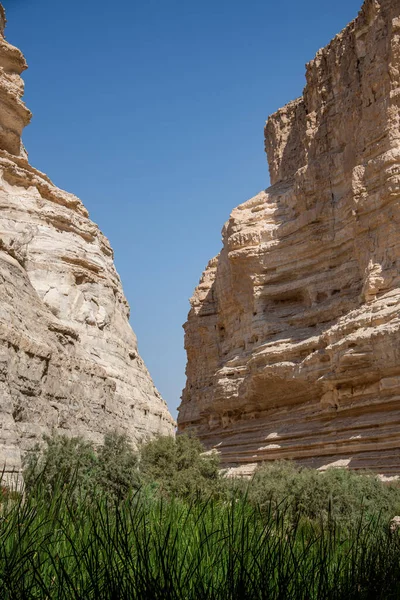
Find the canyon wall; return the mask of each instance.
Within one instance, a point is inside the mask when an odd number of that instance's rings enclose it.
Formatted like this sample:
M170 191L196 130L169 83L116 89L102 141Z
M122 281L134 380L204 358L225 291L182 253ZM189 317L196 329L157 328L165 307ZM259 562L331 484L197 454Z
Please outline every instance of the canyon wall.
M187 382L179 412L178 431L195 431L208 448L216 447L224 464L248 473L258 462L292 458L308 466L345 465L355 469L369 468L386 475L400 474L400 4L398 0L366 0L357 18L307 65L304 94L271 116L264 130L272 186L235 209L223 230L223 248L220 255L210 261L193 296L184 335L187 354Z
M108 241L89 217L86 209L78 198L55 187L46 176L29 165L21 139L22 130L30 122L31 114L22 101L24 87L20 75L27 66L23 54L4 39L5 14L0 4L0 455L0 468L4 466L7 472L19 471L21 464L21 453L52 430L72 435L83 435L98 443L106 431L113 429L127 432L134 443L157 434L173 434L174 423L138 352L136 338L129 324L129 307L113 262L113 252Z

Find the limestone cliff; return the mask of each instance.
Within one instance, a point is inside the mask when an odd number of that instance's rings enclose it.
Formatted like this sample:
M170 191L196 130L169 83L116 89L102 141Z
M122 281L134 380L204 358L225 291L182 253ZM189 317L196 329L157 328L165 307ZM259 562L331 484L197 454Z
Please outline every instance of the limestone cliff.
M272 187L236 208L223 230L223 250L209 264L193 297L184 336L187 353L187 381L179 413L179 431L195 430L208 447L217 446L225 465L240 465L244 471L256 463L282 458L295 459L318 468L333 464L372 468L384 474L400 474L400 4L398 0L366 0L357 18L307 65L307 83L302 97L272 115L264 128Z
M172 433L174 423L138 352L136 338L129 324L129 308L113 263L113 253L108 241L89 218L87 211L78 198L55 187L47 177L29 165L20 134L32 116L21 100L24 88L20 75L26 67L25 59L19 50L9 44L3 37L5 21L4 11L0 4L0 467L6 465L6 471L19 470L21 461L20 451L52 429L74 434L82 434L98 442L107 430L116 428L127 432L135 442L144 437Z

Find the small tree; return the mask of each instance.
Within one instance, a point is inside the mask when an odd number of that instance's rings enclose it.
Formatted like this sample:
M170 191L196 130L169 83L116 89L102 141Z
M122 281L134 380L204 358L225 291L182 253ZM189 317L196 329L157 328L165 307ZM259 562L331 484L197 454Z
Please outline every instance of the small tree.
M44 436L45 447L43 449L38 443L26 456L24 462L24 478L26 489L31 490L37 485L42 485L48 494L53 494L56 489L67 486L75 491L79 488L80 491L88 491L93 488L93 476L97 467L97 457L92 443L85 440L81 437L68 437L57 434L50 436Z
M130 490L140 488L140 477L138 467L138 458L137 454L133 449L127 435L114 432L105 434L104 443L98 450L97 483L108 495L120 500L127 496Z
M37 444L27 455L24 462L24 474L25 486L28 491L39 485L50 495L54 494L56 489L67 487L74 494L85 494L100 491L117 500L124 498L131 489L137 489L140 483L137 465L137 455L132 448L127 435L114 432L105 434L104 443L96 449L92 443L80 437L68 437L57 434L50 436L44 436L44 448Z
M219 466L219 460L216 454L204 454L204 449L200 441L196 438L183 434L175 438L171 437L160 437L143 445L140 451L140 469L146 482L156 484L159 490L169 496L177 496L181 498L189 498L195 496L207 497L218 493L220 485Z

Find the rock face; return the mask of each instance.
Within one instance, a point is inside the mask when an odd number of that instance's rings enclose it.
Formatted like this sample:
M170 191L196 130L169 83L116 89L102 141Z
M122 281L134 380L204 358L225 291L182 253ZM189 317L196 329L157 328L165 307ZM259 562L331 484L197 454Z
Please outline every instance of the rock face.
M334 464L373 469L387 475L400 474L400 4L398 0L366 0L357 18L307 65L307 82L303 96L272 115L266 124L265 135L272 187L236 208L223 230L223 250L209 263L191 301L192 306L186 326L187 379L178 418L179 431L195 430L208 447L217 446L225 465L239 465L244 473L258 462L286 458L321 468Z
M20 74L26 67L25 59L19 50L7 43L3 36L5 21L4 11L0 4L0 391L0 463L8 471L19 470L21 463L21 451L52 429L74 434L82 434L97 442L108 429L125 430L134 441L157 434L173 434L174 423L137 350L136 338L128 322L129 308L113 263L113 253L108 241L89 218L87 211L78 198L55 187L47 177L29 165L20 134L32 115L22 102L23 84Z

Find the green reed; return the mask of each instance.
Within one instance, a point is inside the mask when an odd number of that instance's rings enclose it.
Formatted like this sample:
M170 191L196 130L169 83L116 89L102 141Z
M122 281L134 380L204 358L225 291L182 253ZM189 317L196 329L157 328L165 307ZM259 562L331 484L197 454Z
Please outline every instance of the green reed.
M400 598L400 535L392 534L379 516L360 519L352 528L341 529L334 521L314 522L287 517L289 507L285 504L262 511L252 506L243 495L228 502L167 500L156 497L147 489L140 490L118 504L102 493L72 494L68 487L58 487L51 497L41 489L40 483L25 497L6 497L1 505L0 524L0 598L16 600L26 598L60 599L199 600L266 600L383 599Z

